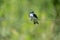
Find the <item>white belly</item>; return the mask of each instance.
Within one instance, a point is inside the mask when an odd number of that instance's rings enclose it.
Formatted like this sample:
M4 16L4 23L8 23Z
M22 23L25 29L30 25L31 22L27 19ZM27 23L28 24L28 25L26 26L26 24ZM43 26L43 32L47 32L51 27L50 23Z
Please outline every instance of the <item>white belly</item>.
M31 17L33 17L33 14L30 14Z

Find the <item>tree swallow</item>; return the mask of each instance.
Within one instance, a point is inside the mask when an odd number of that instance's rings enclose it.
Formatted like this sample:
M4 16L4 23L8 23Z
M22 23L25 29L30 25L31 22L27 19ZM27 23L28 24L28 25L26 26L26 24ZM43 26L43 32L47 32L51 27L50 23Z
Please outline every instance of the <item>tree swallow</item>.
M35 14L33 10L32 13L31 11L29 15L31 20L31 22L32 20L34 24L40 24L38 22L38 18L36 14Z

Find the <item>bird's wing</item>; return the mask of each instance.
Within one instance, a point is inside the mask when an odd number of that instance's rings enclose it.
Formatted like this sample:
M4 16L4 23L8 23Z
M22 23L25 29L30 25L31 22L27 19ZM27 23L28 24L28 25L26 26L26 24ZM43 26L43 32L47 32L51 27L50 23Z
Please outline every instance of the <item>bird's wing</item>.
M36 16L37 20L38 18L36 14L33 14L35 18Z

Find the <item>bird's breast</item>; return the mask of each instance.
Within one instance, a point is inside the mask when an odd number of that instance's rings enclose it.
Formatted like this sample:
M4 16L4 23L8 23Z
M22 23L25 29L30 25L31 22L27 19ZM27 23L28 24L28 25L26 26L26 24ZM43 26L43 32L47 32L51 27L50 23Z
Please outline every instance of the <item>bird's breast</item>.
M33 17L33 14L30 14L31 17Z

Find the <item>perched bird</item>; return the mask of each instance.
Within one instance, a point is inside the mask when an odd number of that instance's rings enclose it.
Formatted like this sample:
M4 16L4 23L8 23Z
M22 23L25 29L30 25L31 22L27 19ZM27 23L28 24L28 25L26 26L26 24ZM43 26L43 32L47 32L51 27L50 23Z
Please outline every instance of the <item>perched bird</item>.
M40 24L38 22L38 18L36 14L35 14L33 10L32 13L31 11L29 15L31 20L31 22L32 20L34 24Z

